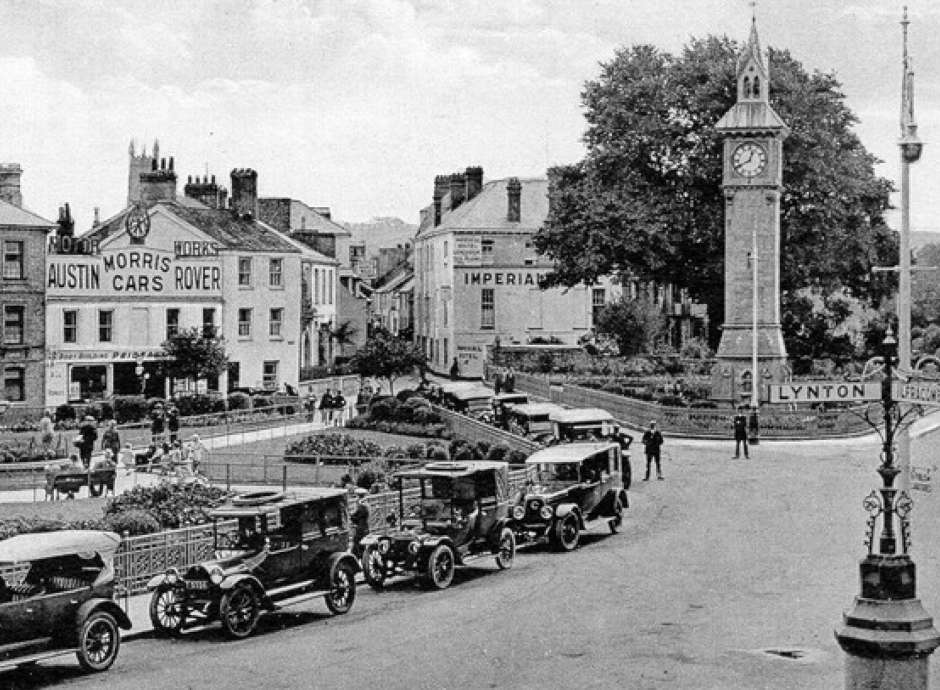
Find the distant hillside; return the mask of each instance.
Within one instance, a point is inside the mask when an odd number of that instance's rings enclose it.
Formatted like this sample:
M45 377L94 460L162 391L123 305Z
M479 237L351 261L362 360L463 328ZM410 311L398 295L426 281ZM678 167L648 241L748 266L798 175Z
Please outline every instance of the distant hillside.
M398 218L390 217L380 217L367 222L345 222L341 224L350 231L354 240L365 242L367 255L371 255L382 248L396 247L397 245L412 242L417 229L416 225L407 223Z

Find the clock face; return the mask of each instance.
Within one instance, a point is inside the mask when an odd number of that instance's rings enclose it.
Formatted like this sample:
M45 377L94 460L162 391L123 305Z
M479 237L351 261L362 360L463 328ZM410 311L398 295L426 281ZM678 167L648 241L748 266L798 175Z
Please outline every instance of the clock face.
M767 162L767 154L764 148L758 144L753 142L739 144L732 154L732 165L735 172L745 177L753 177L759 174L765 169Z
M125 226L128 233L134 240L141 240L146 237L149 232L150 226L150 220L145 210L139 207L135 207L125 218Z

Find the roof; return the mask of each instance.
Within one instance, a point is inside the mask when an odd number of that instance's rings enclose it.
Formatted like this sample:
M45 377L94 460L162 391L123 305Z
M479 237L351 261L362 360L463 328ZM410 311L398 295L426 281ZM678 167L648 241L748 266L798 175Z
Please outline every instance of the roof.
M121 537L115 532L87 530L62 530L51 532L22 534L0 541L0 563L11 564L79 554L89 557L97 553L109 559L113 555L121 543Z
M524 404L513 404L511 409L513 413L519 413L527 416L550 415L555 412L564 410L560 406L553 403L528 403Z
M55 227L56 224L37 215L27 210L0 199L0 226L42 227Z
M542 227L547 216L549 208L548 191L548 181L544 178L521 178L520 209L520 222L511 222L507 220L507 183L510 178L486 182L479 193L468 201L464 202L455 209L443 214L440 225L436 227L432 225L422 228L419 234L429 234L433 232L466 230L471 231L485 230L492 231L535 231Z
M336 488L311 487L302 489L297 489L282 493L278 492L273 499L252 505L237 505L231 501L224 504L214 509L210 513L212 517L228 518L275 514L286 507L306 503L313 500L320 500L348 496L348 492L344 489ZM238 496L233 500L238 500Z
M526 458L525 464L545 464L571 462L577 462L591 455L605 451L612 447L619 448L616 443L606 442L592 443L565 443L552 446L536 451Z
M470 388L462 388L450 393L451 396L459 400L464 400L484 398L489 399L493 398L493 392L491 389L481 386Z
M481 386L480 383L473 381L455 381L457 382L452 382L441 384L440 389L442 393L451 394L459 390L473 388L477 388Z
M226 249L236 249L242 251L261 251L283 253L302 253L298 247L282 238L279 234L255 219L240 217L229 209L215 209L205 206L200 207L175 201L159 201L152 208L160 208L211 237ZM124 219L133 207L129 206L83 237L89 239L93 238L101 240L124 230Z
M494 470L506 471L507 467L506 463L500 462L476 461L468 461L466 462L431 462L419 468L397 472L395 476L407 478L455 477L467 477L479 472Z
M516 392L507 393L503 392L505 393L500 393L494 396L494 399L500 402L505 402L515 400L528 400L528 394L524 393Z
M598 408L578 408L574 409L560 409L551 415L550 419L554 422L567 423L576 423L595 422L612 421L613 417L608 411Z

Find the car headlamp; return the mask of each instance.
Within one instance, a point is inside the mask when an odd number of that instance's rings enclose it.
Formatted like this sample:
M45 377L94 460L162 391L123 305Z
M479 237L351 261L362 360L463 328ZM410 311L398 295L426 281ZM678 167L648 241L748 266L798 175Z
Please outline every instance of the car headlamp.
M409 544L408 550L413 554L417 554L419 549L419 543L415 541L414 541Z
M516 505L518 506L513 507L512 514L515 519L520 520L524 518L525 514L525 508L522 506Z
M216 566L212 568L209 574L209 578L213 585L220 585L224 578L224 572L220 567Z
M553 515L553 509L550 507L552 506L544 505L539 512L540 517L544 519L550 519Z
M378 549L381 554L386 554L390 551L391 547L390 541L386 539L387 540L381 540L378 545Z
M171 567L166 571L165 575L167 583L172 585L176 584L179 580L179 571L175 567Z

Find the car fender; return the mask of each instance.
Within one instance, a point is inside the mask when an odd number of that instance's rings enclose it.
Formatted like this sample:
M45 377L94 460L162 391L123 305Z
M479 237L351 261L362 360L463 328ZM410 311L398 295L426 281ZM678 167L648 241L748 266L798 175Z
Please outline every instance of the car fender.
M112 600L103 598L95 598L88 600L81 604L76 613L76 629L79 629L86 619L93 613L100 610L112 615L121 629L128 630L132 627L130 619L124 611L117 603Z
M148 591L154 590L166 582L167 578L165 573L154 576L147 583L147 587Z
M232 589L237 585L243 582L247 581L256 589L260 596L265 596L265 591L263 586L255 576L249 573L242 573L225 577L218 587L225 592Z
M377 534L368 534L361 539L360 544L363 546L372 545L376 545L379 543L381 535Z
M332 575L341 564L349 564L352 568L354 573L361 571L361 568L359 562L351 552L335 552L329 556L328 563L329 566L328 571L332 582Z
M585 529L585 523L579 507L573 503L562 503L556 507L555 511L554 520L557 521L562 519L569 514L573 513L577 518L580 529Z
M447 544L453 551L457 552L456 546L451 538L446 536L437 536L421 541L419 547L419 554L426 556L437 546L443 544Z

